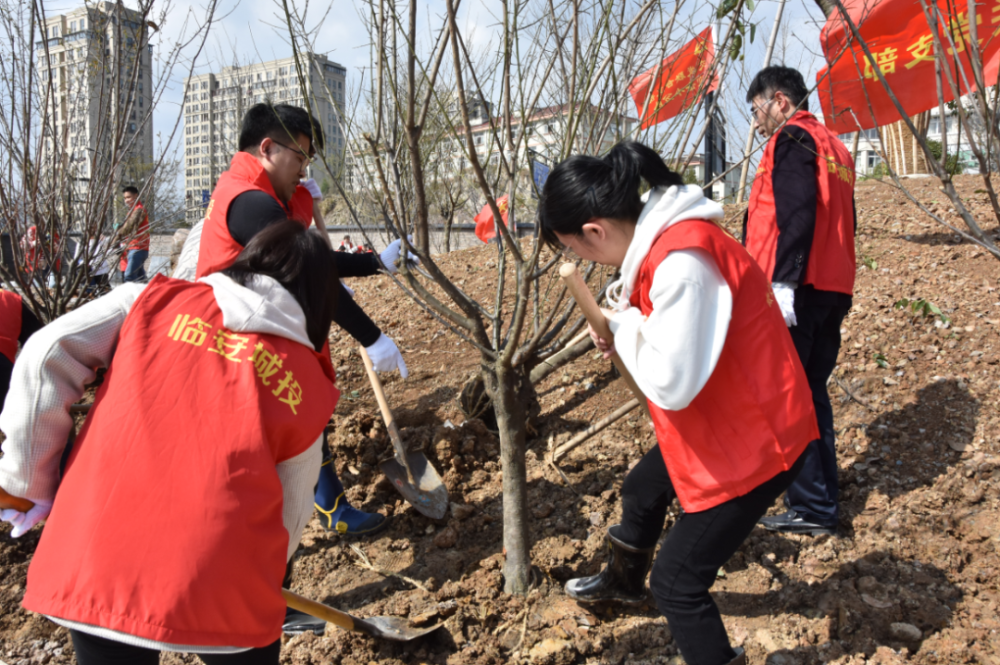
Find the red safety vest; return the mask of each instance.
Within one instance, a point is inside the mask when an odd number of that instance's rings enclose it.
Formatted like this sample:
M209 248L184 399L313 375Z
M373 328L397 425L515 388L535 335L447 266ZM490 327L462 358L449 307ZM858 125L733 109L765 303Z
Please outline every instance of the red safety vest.
M211 285L156 276L135 302L123 325L115 354L88 418L75 443L51 513L31 563L23 606L34 612L111 629L147 639L184 645L262 647L279 639L286 606L281 594L289 536L282 522L283 495L275 465L307 450L321 434L339 398L329 361L306 346L275 335L227 331Z
M148 250L150 246L150 238L148 214L140 202L137 202L134 207L142 210L143 217L137 229L136 235L130 242L126 250L121 257L119 267L120 271L126 271L128 263L128 252L134 250Z
M681 507L694 514L746 494L782 471L789 470L810 442L819 437L810 388L796 350L766 278L742 246L714 223L703 220L689 220L671 225L655 240L640 269L630 303L648 317L653 308L649 295L656 269L671 251L697 248L711 255L732 292L733 306L725 343L715 368L704 387L686 408L672 411L649 404L658 442Z
M0 354L6 357L13 363L17 352L22 324L22 299L18 294L4 290L0 290ZM4 406L0 403L0 409Z
M227 214L232 201L238 196L248 191L263 191L278 200L267 174L256 158L246 152L237 152L233 157L230 168L221 175L207 207L200 244L198 265L196 272L197 278L225 269L233 263L244 247L230 236L227 224ZM288 205L289 217L308 227L312 220L313 204L312 196L304 186L299 185Z
M798 111L784 126L800 126L814 139L817 149L817 200L814 234L803 283L812 285L818 290L852 294L856 270L854 239L854 207L853 198L855 174L850 153L838 138L806 111ZM769 280L774 273L775 257L779 232L777 227L772 178L775 146L781 130L770 138L756 172L749 201L746 231L746 248L762 268Z

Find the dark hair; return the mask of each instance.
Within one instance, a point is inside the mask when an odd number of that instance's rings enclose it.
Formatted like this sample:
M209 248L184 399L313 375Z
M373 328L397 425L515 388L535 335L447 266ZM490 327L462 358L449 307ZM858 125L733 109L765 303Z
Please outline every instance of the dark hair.
M808 89L805 84L802 74L796 69L780 66L772 66L760 70L751 82L747 92L746 99L748 103L757 97L767 98L773 96L774 92L781 91L793 105L802 110L808 110Z
M555 166L547 179L542 192L538 210L543 240L554 247L561 246L555 234L580 235L584 224L597 217L609 218L633 223L637 221L643 207L640 195L640 178L653 187L666 187L683 184L683 178L668 167L658 153L640 142L624 141L614 146L604 158L584 155L572 156Z
M123 194L127 193L131 193L138 196L139 190L135 186L130 185L123 187L122 192Z
M322 150L324 145L324 136L319 122L305 110L299 107L283 104L272 105L266 102L256 104L248 110L242 121L238 145L238 151L254 152L265 137L283 143L289 139L296 140L300 133L310 139L310 157L318 150Z
M273 278L292 294L304 312L308 337L317 351L321 350L327 338L336 307L336 299L339 288L339 276L329 248L318 235L309 232L299 223L289 220L283 220L271 224L254 236L232 265L222 272L241 285L246 286L254 275L265 275Z

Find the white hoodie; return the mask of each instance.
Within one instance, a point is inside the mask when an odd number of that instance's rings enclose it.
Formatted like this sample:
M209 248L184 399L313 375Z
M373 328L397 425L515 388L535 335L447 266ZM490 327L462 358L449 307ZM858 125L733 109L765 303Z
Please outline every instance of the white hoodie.
M96 379L95 368L106 367L112 359L125 318L146 285L127 283L63 316L36 332L24 346L15 364L9 392L0 415L0 428L6 435L0 465L0 486L14 496L51 503L55 496L58 483L58 466L73 421L67 409L83 395L84 385ZM211 286L222 313L225 327L235 332L272 334L312 347L307 334L304 314L296 299L273 278L258 275L248 287L242 287L223 274L215 273L199 280ZM313 511L313 489L319 477L322 436L306 451L275 466L283 490L283 521L289 536L287 556L290 560ZM197 647L159 643L98 627L52 618L60 625L128 644L167 651L222 653L246 650L232 647ZM200 528L194 514L190 528Z
M617 312L610 323L617 352L642 391L656 405L667 410L679 410L688 406L704 386L714 370L724 344L732 311L732 293L711 256L705 251L694 249L671 252L656 269L649 295L653 308L648 318L628 304L642 264L654 242L665 229L678 222L691 219L723 220L724 214L720 205L704 197L701 189L692 185L653 189L648 195L621 269L621 278L608 288L608 300Z

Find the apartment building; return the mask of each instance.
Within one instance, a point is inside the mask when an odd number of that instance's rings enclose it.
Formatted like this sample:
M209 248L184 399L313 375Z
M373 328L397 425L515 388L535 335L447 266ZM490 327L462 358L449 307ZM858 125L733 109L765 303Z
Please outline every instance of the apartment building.
M964 128L959 132L959 118L956 111L946 112L943 121L938 107L930 110L930 115L926 136L927 140L942 143L942 138L945 138L949 155L957 154L964 173L978 173L978 163L969 147ZM855 165L858 176L871 174L879 164L883 162L884 147L880 140L878 127L861 131L859 138ZM848 149L852 149L855 133L849 132L838 136Z
M115 177L132 181L147 177L153 163L153 129L151 108L153 91L152 62L153 48L148 42L148 26L141 14L110 2L94 2L62 14L46 16L35 50L46 139L43 144L42 164L51 164L54 157L68 170L75 189L73 200L84 201L90 179ZM144 182L134 182L141 188ZM124 126L123 134L116 131Z
M339 176L345 145L340 119L345 100L346 68L321 55L307 53L300 59L307 68L305 86L301 86L294 57L253 64L226 67L216 73L207 73L185 79L184 116L184 173L187 222L196 222L200 220L220 174L227 169L237 148L241 121L247 109L259 102L284 103L310 109L321 125L325 139L324 155L335 176ZM321 183L329 177L318 157L309 165L309 175Z

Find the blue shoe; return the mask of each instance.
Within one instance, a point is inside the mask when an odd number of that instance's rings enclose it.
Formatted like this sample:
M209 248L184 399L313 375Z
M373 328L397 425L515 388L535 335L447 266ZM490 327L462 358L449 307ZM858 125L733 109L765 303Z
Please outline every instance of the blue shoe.
M382 530L388 523L387 517L379 513L369 513L356 509L348 503L343 486L336 474L332 460L327 460L322 466L313 504L320 513L320 519L326 529L350 536L370 535Z

